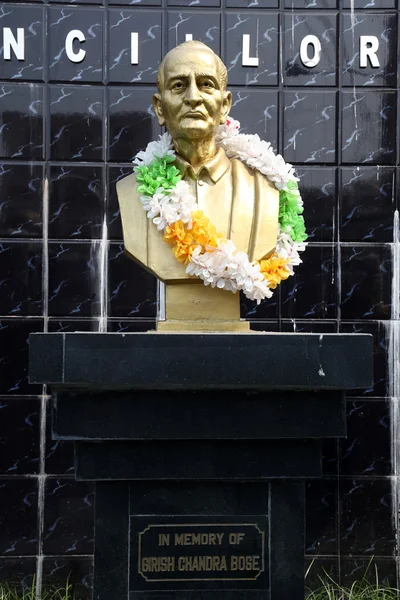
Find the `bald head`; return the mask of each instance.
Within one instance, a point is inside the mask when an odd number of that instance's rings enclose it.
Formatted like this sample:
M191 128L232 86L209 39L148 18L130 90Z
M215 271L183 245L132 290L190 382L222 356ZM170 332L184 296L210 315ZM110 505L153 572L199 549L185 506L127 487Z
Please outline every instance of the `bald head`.
M157 84L158 90L162 93L164 89L165 71L165 67L168 62L174 59L174 55L178 55L187 51L194 50L198 50L202 52L207 51L215 57L220 80L220 86L222 91L226 91L228 80L227 69L219 56L214 53L207 45L199 41L191 40L192 41L187 41L175 47L166 54L159 66L157 74Z

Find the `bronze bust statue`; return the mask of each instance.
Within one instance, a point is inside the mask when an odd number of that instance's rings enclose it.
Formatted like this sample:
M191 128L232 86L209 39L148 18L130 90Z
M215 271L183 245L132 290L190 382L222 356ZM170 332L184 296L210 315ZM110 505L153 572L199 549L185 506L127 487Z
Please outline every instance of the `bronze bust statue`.
M216 147L215 136L218 126L226 122L232 103L232 95L227 89L227 69L219 57L203 43L188 40L167 53L159 67L157 81L159 92L153 95L153 107L160 125L165 125L172 138L177 157L175 164L197 200L199 207L226 238L232 240L238 249L247 253L250 260L262 260L275 250L278 231L279 193L269 180L258 171L252 170L239 160L227 158L224 149ZM247 330L247 324L239 320L239 293L232 294L216 288L205 287L199 279L186 273L184 264L178 262L160 232L147 217L140 202L135 173L118 182L117 189L122 221L125 248L128 255L166 283L166 323L159 323L159 329L222 330Z

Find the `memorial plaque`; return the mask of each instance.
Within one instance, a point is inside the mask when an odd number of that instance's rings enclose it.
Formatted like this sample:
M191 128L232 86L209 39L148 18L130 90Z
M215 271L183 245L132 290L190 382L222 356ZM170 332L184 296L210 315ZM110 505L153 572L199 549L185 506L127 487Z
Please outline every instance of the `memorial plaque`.
M268 589L268 521L266 516L183 516L130 516L130 591L166 589L244 589Z

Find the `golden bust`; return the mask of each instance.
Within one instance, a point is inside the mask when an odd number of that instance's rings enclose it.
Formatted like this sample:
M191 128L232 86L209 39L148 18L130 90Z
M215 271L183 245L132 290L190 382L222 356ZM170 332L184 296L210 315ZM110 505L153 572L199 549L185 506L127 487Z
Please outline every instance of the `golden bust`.
M175 164L194 195L200 208L222 234L233 241L237 248L247 253L250 261L264 259L275 249L278 229L279 193L273 184L258 171L251 170L239 160L227 158L224 149L216 147L215 136L218 126L226 122L232 103L232 95L227 89L227 70L220 58L202 42L188 41L169 51L159 66L157 81L159 92L153 95L153 108L161 126L165 125L172 138L177 157ZM125 250L130 257L141 264L166 284L166 322L159 324L159 329L222 330L248 330L247 322L240 322L239 293L234 294L215 288L205 287L202 281L187 274L183 263L178 262L162 234L147 217L140 201L135 174L131 174L118 182L117 189L122 221Z

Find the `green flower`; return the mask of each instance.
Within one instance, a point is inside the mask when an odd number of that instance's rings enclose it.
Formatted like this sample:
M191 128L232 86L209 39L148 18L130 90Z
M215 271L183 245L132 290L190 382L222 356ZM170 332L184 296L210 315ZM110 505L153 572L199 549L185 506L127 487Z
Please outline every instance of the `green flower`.
M140 185L138 187L138 192L150 196L154 195L159 188L161 188L166 192L170 192L181 179L180 171L172 164L175 160L174 156L166 155L162 158L157 158L148 166L140 166L134 167L137 181Z
M288 234L296 242L303 242L308 238L305 228L304 219L301 215L303 212L303 207L298 205L298 186L296 181L289 181L287 185L287 189L280 191L279 222L282 231Z

